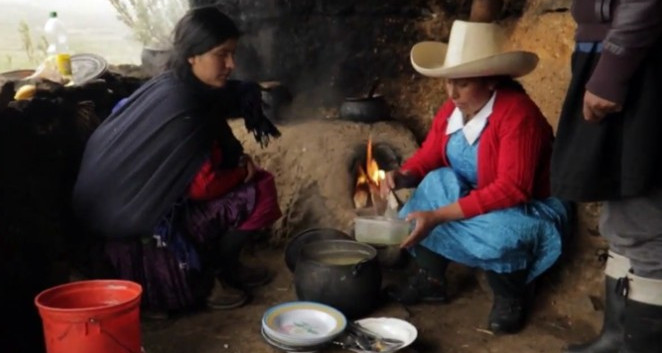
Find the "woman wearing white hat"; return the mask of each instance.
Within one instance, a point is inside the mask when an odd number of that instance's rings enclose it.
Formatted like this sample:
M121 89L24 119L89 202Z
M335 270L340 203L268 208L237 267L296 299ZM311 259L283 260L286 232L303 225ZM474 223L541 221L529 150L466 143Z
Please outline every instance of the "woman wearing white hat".
M538 60L536 54L520 51L503 52L501 45L505 36L497 24L454 21L448 45L435 42L417 43L410 52L414 69L425 76L445 78L449 98L439 110L423 145L400 169L387 173L386 187L382 190L418 186L411 198L400 212L400 216L416 223L414 229L401 245L415 255L419 270L404 286L390 288L389 293L396 300L410 304L422 301L447 301L444 273L448 262L453 261L485 270L488 281L495 295L488 326L494 332L509 333L518 331L525 323L525 286L552 265L560 255L562 230L567 221L567 211L561 200L550 198L549 167L553 135L552 129L536 105L513 78L527 74L535 68Z

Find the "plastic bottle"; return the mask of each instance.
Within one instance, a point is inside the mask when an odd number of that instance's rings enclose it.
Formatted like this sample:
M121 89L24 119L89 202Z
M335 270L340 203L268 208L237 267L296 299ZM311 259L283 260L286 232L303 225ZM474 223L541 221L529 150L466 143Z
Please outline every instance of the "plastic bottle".
M49 18L44 27L45 36L48 43L47 55L49 56L49 60L53 61L58 71L66 80L71 81L72 79L71 56L69 50L66 29L64 25L57 16L57 12L54 11L50 13Z

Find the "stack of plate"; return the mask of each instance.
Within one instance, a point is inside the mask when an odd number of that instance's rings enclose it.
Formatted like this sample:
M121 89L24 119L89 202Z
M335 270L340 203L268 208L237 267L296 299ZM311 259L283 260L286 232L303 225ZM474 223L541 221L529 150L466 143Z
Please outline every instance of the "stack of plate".
M297 301L277 305L267 310L262 318L262 336L268 344L279 349L290 352L312 352L316 351L332 340L338 335L343 332L347 324L345 316L339 311L329 306L319 303L303 301Z

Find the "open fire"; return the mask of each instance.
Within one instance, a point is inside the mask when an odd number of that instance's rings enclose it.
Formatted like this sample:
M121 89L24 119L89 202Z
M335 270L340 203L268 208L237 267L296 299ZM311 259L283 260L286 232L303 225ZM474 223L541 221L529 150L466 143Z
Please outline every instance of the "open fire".
M369 136L366 151L365 166L361 165L361 163L357 161L356 168L356 180L353 197L355 208L359 209L369 207L379 207L383 202L379 192L381 183L385 178L385 171L379 168L377 161L373 158L372 143L372 138Z

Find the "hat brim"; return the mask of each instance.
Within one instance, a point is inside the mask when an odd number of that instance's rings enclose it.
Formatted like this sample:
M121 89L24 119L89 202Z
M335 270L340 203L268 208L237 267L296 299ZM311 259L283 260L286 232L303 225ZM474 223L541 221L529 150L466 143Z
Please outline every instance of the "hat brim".
M537 65L538 61L538 56L533 53L525 51L513 51L505 52L476 60L452 66L444 66L444 62L448 45L441 42L422 42L417 44L412 48L410 56L412 65L416 71L428 77L443 78L463 78L497 76L502 76L521 77L533 71ZM429 54L434 52L434 56Z

